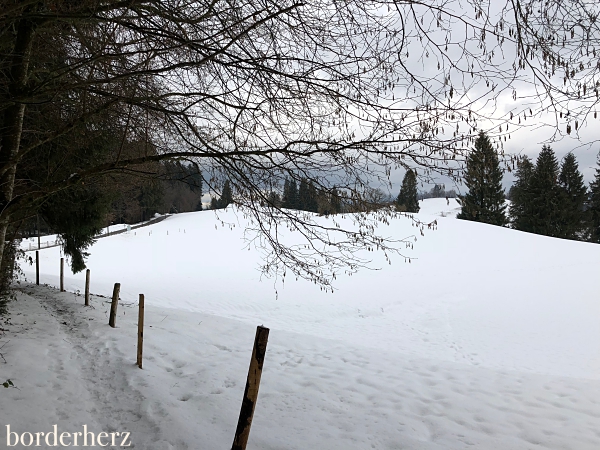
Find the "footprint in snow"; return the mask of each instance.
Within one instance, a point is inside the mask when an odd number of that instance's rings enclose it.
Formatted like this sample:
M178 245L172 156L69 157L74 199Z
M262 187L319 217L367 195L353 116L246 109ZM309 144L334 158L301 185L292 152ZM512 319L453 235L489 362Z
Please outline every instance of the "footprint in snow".
M186 402L192 398L192 394L186 394L180 397L179 396L179 401Z
M235 381L230 379L226 379L224 382L224 387L227 388L231 388L236 386L236 382Z

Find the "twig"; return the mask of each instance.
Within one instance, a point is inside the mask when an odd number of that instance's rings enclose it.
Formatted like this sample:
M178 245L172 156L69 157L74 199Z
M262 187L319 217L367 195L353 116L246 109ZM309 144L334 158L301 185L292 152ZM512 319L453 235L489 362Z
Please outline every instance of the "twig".
M7 362L3 354L0 351L0 356L4 362L6 365L7 363ZM0 350L8 343L10 342L10 340L6 342L1 346L0 345Z

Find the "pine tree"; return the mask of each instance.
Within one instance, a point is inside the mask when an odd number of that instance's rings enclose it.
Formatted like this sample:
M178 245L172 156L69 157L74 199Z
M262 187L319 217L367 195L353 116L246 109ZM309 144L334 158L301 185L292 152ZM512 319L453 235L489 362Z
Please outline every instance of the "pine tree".
M294 209L298 209L298 185L296 184L296 180L292 179L290 182L290 185L288 193L288 204L287 208Z
M280 197L278 193L274 191L270 191L268 198L268 206L280 208L282 202Z
M583 175L580 173L576 159L571 151L564 158L562 164L558 180L562 191L562 201L560 205L561 218L558 236L567 239L580 239L584 237L586 227L584 206L587 196L587 190L584 181Z
M284 187L284 192L282 202L282 207L290 209L298 209L298 194L297 185L294 179L290 180L286 179Z
M564 196L558 182L559 170L559 164L553 151L550 146L544 145L537 159L535 168L530 178L529 185L529 195L530 213L526 219L530 221L531 227L531 232L554 237L560 237L561 208Z
M531 206L529 186L530 179L535 168L530 158L525 156L518 161L516 175L517 179L510 191L510 198L511 202L509 212L511 219L511 224L512 228L522 231L532 232L532 226L529 219L531 215Z
M317 191L312 181L308 185L308 191L307 202L305 206L306 210L314 213L318 212L318 196Z
M600 152L598 158L598 166L595 170L595 178L590 184L589 209L588 211L589 215L590 237L590 241L596 243L600 243Z
M220 199L217 201L218 205L218 208L225 208L230 204L233 202L232 191L231 187L230 182L229 180L226 180L224 184Z
M310 201L309 196L309 191L307 179L302 177L298 191L298 197L296 209L303 210L308 210L308 205Z
M418 203L417 180L416 174L413 170L409 169L404 176L399 194L396 200L396 206L399 211L402 211L414 213L418 213L420 208Z
M341 200L339 193L336 187L334 187L331 193L330 200L330 208L331 214L336 214L341 212L342 211L342 207Z
M467 194L461 197L462 209L456 218L481 222L496 225L503 226L507 223L504 191L502 187L502 175L497 154L488 136L482 130L475 142L473 151L468 155L466 163L465 180L466 185L469 190Z
M445 196L445 186L443 185L435 184L431 191L430 191L432 199L433 198L440 198Z
M158 212L162 204L164 195L163 188L158 182L154 181L144 185L142 185L138 199L139 205L142 211L142 220L149 220L154 214Z
M282 192L281 202L283 203L280 205L284 208L289 208L290 188L290 182L288 178L286 178L284 183L283 194Z
M101 230L111 203L106 195L99 189L83 185L52 195L46 200L40 212L46 222L61 230L60 237L63 242L63 252L71 258L71 270L76 273L86 268L85 259L89 254L84 251L95 242L95 237Z

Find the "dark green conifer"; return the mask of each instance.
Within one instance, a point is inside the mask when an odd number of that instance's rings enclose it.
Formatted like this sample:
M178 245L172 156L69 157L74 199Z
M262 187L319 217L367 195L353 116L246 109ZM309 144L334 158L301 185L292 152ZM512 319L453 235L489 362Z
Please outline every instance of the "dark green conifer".
M445 196L445 185L435 184L431 191L431 197L434 198L440 198Z
M342 210L341 198L339 193L336 187L334 187L331 193L330 200L330 208L331 214L336 214L341 212Z
M305 210L316 213L318 210L318 194L316 188L311 180L308 185L308 189L307 202L305 206Z
M310 201L309 196L309 190L308 183L306 178L302 178L299 186L298 193L298 197L296 209L303 210L308 210L308 205Z
M530 158L525 156L517 162L516 180L510 191L510 198L511 202L509 212L511 219L511 227L517 230L531 232L532 228L530 218L532 213L531 208L529 182L535 168Z
M558 179L559 185L562 189L563 198L560 204L561 213L561 217L558 236L567 239L581 239L585 236L586 226L584 206L587 196L587 190L584 181L583 175L580 173L576 159L571 151L564 157Z
M278 208L281 207L281 199L278 193L274 191L269 192L268 201L268 206L274 207Z
M398 210L413 213L418 213L420 208L418 203L417 180L416 173L410 169L405 173L399 194L396 200L396 206Z
M284 192L282 202L282 207L290 209L298 209L298 191L296 182L294 179L288 180L287 178L284 187Z
M149 220L155 213L159 212L160 207L162 206L164 193L162 185L154 179L153 181L141 186L140 193L138 196L139 205L142 211L142 220Z
M502 187L502 172L499 165L498 155L487 135L482 130L475 142L473 151L468 155L466 163L465 180L466 185L469 190L467 194L461 197L462 209L456 218L502 226L507 223L505 211L506 207L504 191Z
M529 185L529 203L531 208L527 218L531 224L531 232L554 237L560 237L562 204L564 200L564 196L561 188L558 183L559 169L559 164L553 151L550 146L544 145L537 159L535 168L530 178Z
M229 180L226 180L224 184L220 199L217 201L218 207L219 208L225 208L234 201L233 200L231 185Z
M598 156L598 165L595 170L595 176L590 185L589 208L588 212L590 233L590 241L596 243L600 243L600 153Z
M289 208L290 187L290 182L288 178L286 178L284 183L283 192L281 198L282 205L280 205L284 208Z
M64 254L70 257L71 268L74 274L81 271L85 268L85 258L89 255L85 250L94 243L95 237L101 230L105 222L106 215L109 210L110 202L106 195L98 188L80 185L53 195L48 198L41 209L40 213L46 223L56 229L60 229L59 238L63 244Z

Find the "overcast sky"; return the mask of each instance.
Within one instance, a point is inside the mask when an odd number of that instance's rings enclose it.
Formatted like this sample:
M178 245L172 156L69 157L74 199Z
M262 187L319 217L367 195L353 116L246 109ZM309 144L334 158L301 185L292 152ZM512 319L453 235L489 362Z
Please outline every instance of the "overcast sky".
M557 119L554 112L546 113L541 112L550 104L540 97L530 72L522 71L520 80L499 78L490 79L500 87L493 94L489 94L489 86L475 78L461 76L460 70L452 79L451 83L455 90L455 97L460 96L467 102L481 97L482 101L475 104L475 108L484 116L495 119L489 122L479 121L478 128L495 131L512 111L517 119L524 111L532 107L534 115L521 123L519 129L517 120L510 120L511 137L504 144L504 152L508 154L527 155L535 162L543 144L548 144L553 148L559 162L569 150L574 152L586 183L592 182L597 164L597 156L600 150L600 119L593 118L593 106L597 100L589 97L584 103L575 101L565 101L558 104L560 111L574 111L583 104L592 108L584 123L580 126L578 131L572 130L571 135L565 134L566 122L562 119ZM410 57L404 62L410 71L431 80L437 79L440 73L444 73L444 59L438 57L435 49L428 51L428 57L423 56L422 41L414 40L410 45ZM461 31L464 27L459 19L453 19L452 34L458 44L454 48L451 44L447 53L457 67L463 65L464 53L461 47ZM497 48L490 68L511 66L515 60L515 48L508 42ZM391 194L397 195L405 172L399 170L390 174L393 185ZM493 17L506 3L502 1L490 2L488 13ZM433 28L427 37L441 43L446 34ZM504 187L508 190L514 181L513 173L506 173L503 181ZM444 8L451 8L466 4L456 0L447 3ZM451 180L439 177L439 182L445 184L448 190L454 186ZM558 71L552 82L562 86L562 72ZM468 17L473 15L472 11L462 9L457 17ZM569 55L569 45L558 50L564 56ZM556 120L560 121L561 133L556 134ZM492 38L487 40L491 48L495 45ZM425 185L421 190L429 190L434 185ZM414 26L408 21L406 25L409 31ZM398 92L396 98L401 100L403 92ZM470 48L478 42L472 42L466 45ZM440 72L438 61L442 63ZM513 99L513 87L516 94ZM486 70L483 62L482 71ZM422 6L424 11L428 6Z
M579 129L580 134L579 140L572 135L549 144L554 150L559 161L571 150L576 157L579 167L587 184L593 180L597 163L597 157L600 150L600 117L597 124L593 120L584 127ZM536 130L530 129L521 129L514 132L504 146L506 153L521 154L529 156L534 163L542 146L547 140L552 138L553 129L548 127ZM393 192L391 194L397 195L404 175L403 171L397 171L392 173ZM504 188L508 191L514 180L512 173L505 173L503 181ZM440 183L445 184L447 189L453 189L453 183L450 179L439 177ZM427 185L420 190L429 191L434 185Z

